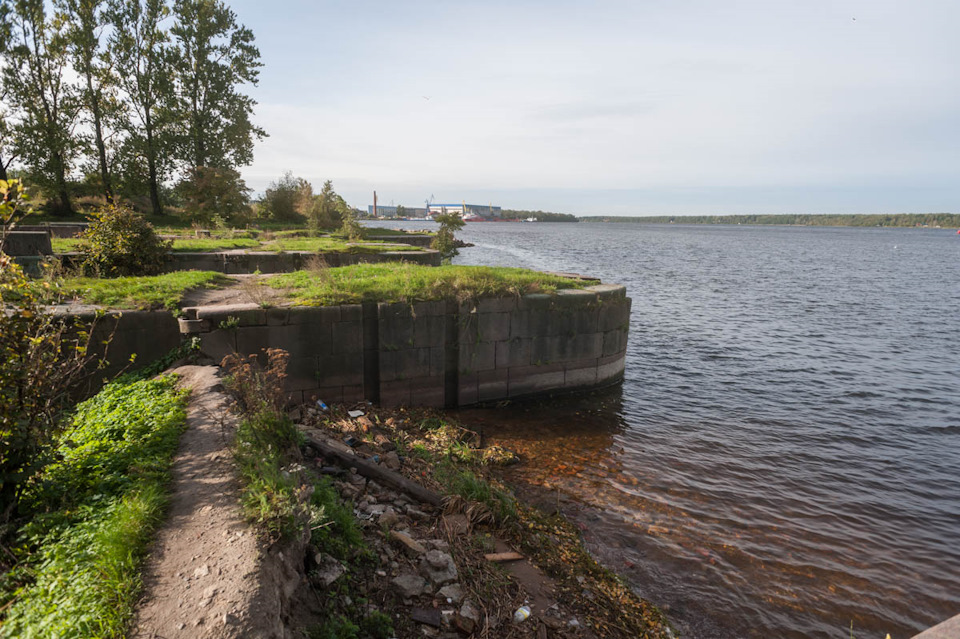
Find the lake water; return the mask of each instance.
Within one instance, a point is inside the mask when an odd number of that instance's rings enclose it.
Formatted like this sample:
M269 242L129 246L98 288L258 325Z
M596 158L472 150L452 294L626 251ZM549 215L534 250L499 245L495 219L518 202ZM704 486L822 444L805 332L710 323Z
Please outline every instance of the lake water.
M903 639L960 612L960 238L952 230L635 225L470 223L458 236L477 245L463 250L456 263L502 265L584 273L626 285L633 304L625 381L621 387L593 395L464 412L463 418L483 428L486 438L517 450L525 460L513 477L558 493L597 557L626 577L639 594L663 606L687 637L825 637L849 639L851 621L856 638Z

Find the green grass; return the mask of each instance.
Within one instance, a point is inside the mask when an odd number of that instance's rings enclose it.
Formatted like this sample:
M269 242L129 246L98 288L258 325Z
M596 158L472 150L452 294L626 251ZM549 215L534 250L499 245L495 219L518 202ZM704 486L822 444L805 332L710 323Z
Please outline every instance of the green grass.
M59 439L58 460L50 464L28 490L23 507L31 519L21 530L17 546L19 579L8 581L0 597L11 604L0 631L0 637L123 637L141 589L140 566L152 533L163 517L170 464L185 424L185 393L175 388L175 377L166 377L107 385L97 396L79 405L72 422ZM9 590L14 580L20 586L14 591Z
M258 247L262 244L259 240L250 238L183 238L174 240L172 250L175 252L194 252L217 251L236 249L248 249Z
M173 310L177 308L184 294L191 289L204 288L215 288L229 281L223 274L207 271L179 271L156 276L127 277L108 279L88 278L90 277L65 278L59 293L62 298L76 299L84 303L100 305L121 309L155 309L164 308Z
M79 238L51 238L52 251L57 254L76 251L80 242Z
M378 264L362 264L326 269L321 274L305 271L276 275L266 279L267 284L277 289L286 289L287 295L296 305L331 305L367 301L398 302L477 298L504 295L519 295L535 292L551 293L561 288L583 288L585 282L524 269L501 267L453 266L433 267L393 262Z
M243 487L240 501L248 518L272 537L293 536L298 529L301 507L297 492L298 482L296 473L285 470L291 451L296 449L299 441L299 434L291 421L284 416L264 411L259 413L245 416L237 430L234 448L234 454Z

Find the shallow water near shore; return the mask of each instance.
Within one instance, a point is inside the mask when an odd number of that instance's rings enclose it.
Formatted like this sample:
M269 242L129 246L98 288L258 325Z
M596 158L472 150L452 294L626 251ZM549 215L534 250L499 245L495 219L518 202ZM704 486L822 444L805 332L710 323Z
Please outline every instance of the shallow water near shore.
M625 382L621 387L582 396L462 412L462 419L483 429L486 439L519 451L525 463L511 471L515 479L556 491L598 558L625 576L641 595L663 606L687 637L849 637L851 621L855 636L903 639L960 611L960 292L960 239L952 230L761 227L470 223L458 236L477 246L461 250L457 263L502 265L584 273L627 286L633 305Z

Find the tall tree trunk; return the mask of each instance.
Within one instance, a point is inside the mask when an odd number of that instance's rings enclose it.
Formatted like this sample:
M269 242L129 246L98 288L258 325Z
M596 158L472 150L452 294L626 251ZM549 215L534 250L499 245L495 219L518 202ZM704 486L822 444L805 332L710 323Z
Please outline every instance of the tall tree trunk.
M102 118L99 95L94 90L91 74L87 73L87 86L90 98L90 105L94 120L95 136L95 141L98 153L98 157L104 193L106 200L109 204L113 204L114 200L111 182L107 163L106 152L101 123Z
M61 153L55 153L53 157L57 194L59 201L59 215L69 215L74 212L72 206L68 189L63 158Z
M149 108L146 113L145 122L145 130L147 145L146 151L148 166L148 172L150 197L153 213L158 216L162 215L163 211L159 193L158 174L156 163L156 151L153 136L152 117L151 119Z
M7 168L7 164L0 156L0 180L7 181L8 179Z

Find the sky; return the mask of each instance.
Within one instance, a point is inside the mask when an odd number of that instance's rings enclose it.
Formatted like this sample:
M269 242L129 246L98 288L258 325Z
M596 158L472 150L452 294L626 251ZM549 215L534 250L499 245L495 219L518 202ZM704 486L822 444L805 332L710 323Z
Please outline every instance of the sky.
M428 199L590 215L960 212L960 3L955 0L654 0L571 2L561 0L403 1L232 0L239 21L254 30L263 65L258 86L247 88L257 102L254 119L270 136L256 145L254 163L242 171L248 185L259 193L288 170L320 187L328 178L351 205L366 208L375 189L380 203L420 207Z

